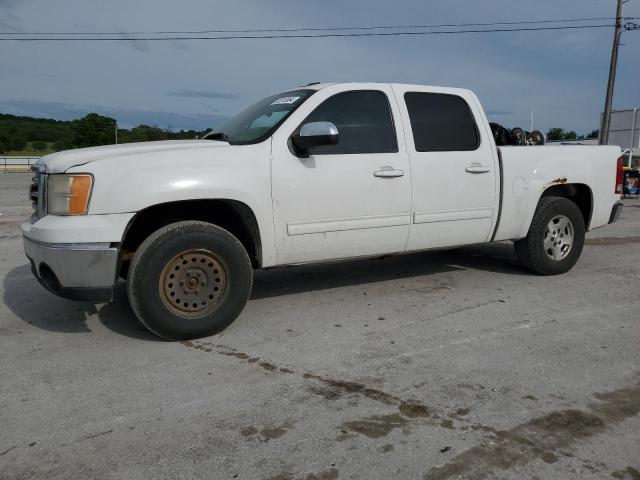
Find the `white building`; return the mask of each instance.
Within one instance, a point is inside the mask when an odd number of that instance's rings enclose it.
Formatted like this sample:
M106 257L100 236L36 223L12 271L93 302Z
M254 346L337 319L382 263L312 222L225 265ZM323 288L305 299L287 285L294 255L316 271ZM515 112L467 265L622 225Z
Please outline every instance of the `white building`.
M640 148L640 107L635 109L612 111L611 117L609 139L609 144L614 145L619 145L622 149L636 148Z
M628 166L639 166L640 162L640 107L632 109L612 111L610 125L609 139L608 144L621 146L622 150L629 150L628 157Z

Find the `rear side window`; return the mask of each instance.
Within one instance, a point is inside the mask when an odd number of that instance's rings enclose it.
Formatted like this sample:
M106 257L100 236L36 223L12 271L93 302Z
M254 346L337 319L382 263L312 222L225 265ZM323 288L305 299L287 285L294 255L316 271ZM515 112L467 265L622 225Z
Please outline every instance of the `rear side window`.
M407 92L404 96L410 119L416 151L421 152L450 151L467 151L476 150L479 146L479 137L475 121L468 105L464 99L454 95L430 93Z
M304 122L329 121L337 126L339 133L339 143L335 145L330 145L314 148L312 154L341 154L382 153L397 152L398 148L391 110L387 97L382 91L350 91L334 95L326 100L314 110Z

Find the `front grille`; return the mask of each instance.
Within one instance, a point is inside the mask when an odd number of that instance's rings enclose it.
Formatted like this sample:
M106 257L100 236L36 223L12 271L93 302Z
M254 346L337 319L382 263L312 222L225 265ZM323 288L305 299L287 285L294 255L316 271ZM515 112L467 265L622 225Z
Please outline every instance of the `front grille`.
M30 167L34 173L29 190L29 198L32 204L34 211L34 215L38 218L42 217L46 215L46 182L45 165L37 164Z
M37 174L32 177L32 182L30 186L29 193L29 197L32 203L32 206L35 212L38 208L38 201L39 179L39 173L35 173Z

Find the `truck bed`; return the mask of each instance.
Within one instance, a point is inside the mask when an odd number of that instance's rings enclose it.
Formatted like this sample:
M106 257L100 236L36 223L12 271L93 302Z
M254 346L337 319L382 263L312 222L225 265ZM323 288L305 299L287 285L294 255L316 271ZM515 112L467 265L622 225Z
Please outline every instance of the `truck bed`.
M620 155L620 147L608 146L562 146L505 146L497 148L500 162L501 188L500 214L499 223L494 236L494 240L506 240L522 238L526 235L541 193L554 186L561 188L582 188L590 194L593 207L591 218L585 223L588 231L608 224L612 206L619 200L619 195L615 194L616 172L617 159Z

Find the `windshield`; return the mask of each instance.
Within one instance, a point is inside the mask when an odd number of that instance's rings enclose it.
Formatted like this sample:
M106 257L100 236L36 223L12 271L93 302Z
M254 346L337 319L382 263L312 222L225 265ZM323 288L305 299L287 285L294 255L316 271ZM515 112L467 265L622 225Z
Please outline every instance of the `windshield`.
M223 140L233 144L245 144L258 143L269 137L286 119L292 113L308 98L316 91L308 89L300 89L271 96L262 100L235 116L225 121L203 137L204 139Z

